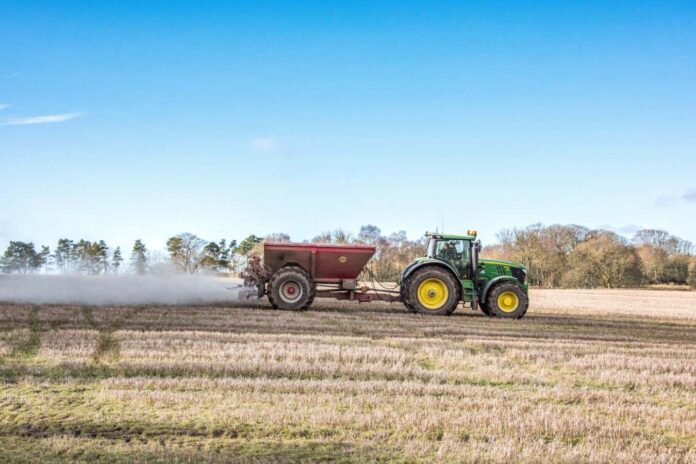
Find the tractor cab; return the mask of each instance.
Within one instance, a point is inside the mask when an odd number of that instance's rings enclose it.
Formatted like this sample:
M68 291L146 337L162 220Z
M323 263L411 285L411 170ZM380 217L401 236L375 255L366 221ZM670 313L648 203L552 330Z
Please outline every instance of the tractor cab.
M428 238L427 258L439 260L445 262L455 271L459 279L470 279L475 275L472 257L476 254L472 251L478 251L478 242L475 242L476 235L476 231L468 231L467 236L436 234L425 234Z

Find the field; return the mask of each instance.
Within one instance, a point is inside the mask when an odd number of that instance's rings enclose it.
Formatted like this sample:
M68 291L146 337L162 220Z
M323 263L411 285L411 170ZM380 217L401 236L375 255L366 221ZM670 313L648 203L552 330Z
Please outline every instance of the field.
M336 462L497 462L696 463L696 292L534 290L528 317L519 321L495 320L461 309L450 317L428 317L406 314L401 305L340 303L321 299L307 312L275 312L262 305L110 307L0 305L0 462L195 462Z

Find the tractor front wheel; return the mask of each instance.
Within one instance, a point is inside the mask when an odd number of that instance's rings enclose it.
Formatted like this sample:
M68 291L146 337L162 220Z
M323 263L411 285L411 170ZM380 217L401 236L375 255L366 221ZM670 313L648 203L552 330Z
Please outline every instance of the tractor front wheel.
M524 316L528 307L528 300L527 296L519 286L513 283L501 283L493 288L488 294L486 300L486 305L491 315L503 318L511 318L518 319Z
M294 310L302 310L308 308L313 301L316 293L315 285L309 275L301 268L297 266L287 266L276 272L272 277L269 283L268 297L271 304L275 309Z
M445 270L438 267L432 266L417 271L409 278L405 289L404 304L409 310L423 314L438 315L449 315L455 310L459 302L460 296L459 284L451 274Z

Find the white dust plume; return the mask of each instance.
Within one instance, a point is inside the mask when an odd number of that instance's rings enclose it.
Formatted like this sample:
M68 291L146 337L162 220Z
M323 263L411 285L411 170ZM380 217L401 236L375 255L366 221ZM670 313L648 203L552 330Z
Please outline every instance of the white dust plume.
M0 302L39 304L125 305L158 304L192 304L230 302L251 297L249 290L241 288L241 280L237 279L205 276L177 275L155 276L93 276L17 275L0 275Z

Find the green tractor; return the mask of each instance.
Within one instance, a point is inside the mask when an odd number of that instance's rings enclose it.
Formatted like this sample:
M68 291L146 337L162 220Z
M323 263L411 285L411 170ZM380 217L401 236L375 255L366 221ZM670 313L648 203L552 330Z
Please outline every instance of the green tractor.
M524 316L528 307L528 285L526 281L526 268L520 264L504 261L488 259L479 259L481 244L476 238L476 231L467 231L467 235L458 235L427 233L428 241L427 256L417 259L404 270L401 281L401 299L409 311L425 314L448 315L454 311L460 302L469 303L473 310L480 308L483 313L489 316L518 319Z

